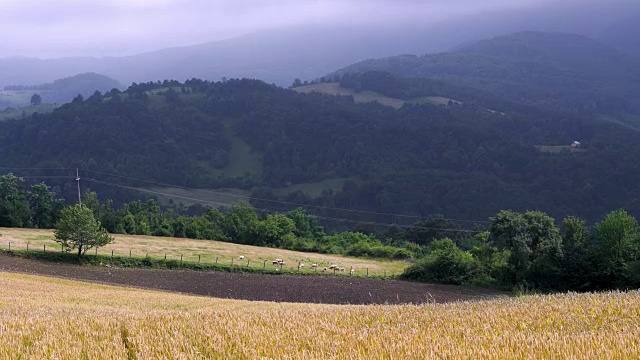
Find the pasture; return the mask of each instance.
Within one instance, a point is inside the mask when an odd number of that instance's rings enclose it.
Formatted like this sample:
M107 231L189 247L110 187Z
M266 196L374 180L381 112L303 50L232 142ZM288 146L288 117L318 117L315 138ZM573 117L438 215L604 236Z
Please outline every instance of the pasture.
M571 153L579 153L587 151L586 149L573 147L568 145L566 146L539 145L535 146L538 151L542 153L552 154Z
M464 359L615 359L638 358L640 353L640 292L539 296L441 304L405 305L325 305L243 301L190 296L3 272L0 276L0 319L2 338L0 357L18 359L128 359L155 358L194 359L427 359L431 358Z
M59 105L53 104L41 104L39 105L34 105L0 111L0 121L4 121L12 119L19 119L25 117L31 116L35 113L44 114L53 112Z
M377 102L382 105L392 107L399 110L405 103L416 104L420 104L447 105L451 101L457 104L461 104L460 102L448 98L437 96L422 97L406 101L401 99L391 97L372 91L366 91L356 92L355 90L341 87L339 83L318 83L294 88L294 90L300 93L319 93L337 96L352 96L355 103L366 103Z
M389 277L400 274L410 263L402 261L391 261L346 257L338 255L310 253L263 247L236 244L218 241L142 236L120 235L116 234L114 243L98 250L99 255L109 255L113 252L117 256L141 258L164 259L165 254L168 260L182 260L186 262L200 262L204 264L214 264L217 258L220 265L230 265L233 259L234 265L245 267L248 262L250 268L258 270L265 268L272 271L277 268L286 272L298 272L298 263L306 264L299 272L311 274L316 272L309 266L315 262L319 265L318 274L325 267L335 264L347 270L342 275L349 275L349 270L353 267L355 276L366 276L368 268L368 276L385 276ZM36 251L43 251L45 246L48 251L61 251L60 247L54 240L53 232L49 230L23 229L14 229L0 228L0 249L7 249L11 241L11 250L25 250L28 243L31 250ZM281 268L272 264L273 259L282 259L285 263ZM94 254L93 249L88 255ZM245 258L240 260L240 255Z

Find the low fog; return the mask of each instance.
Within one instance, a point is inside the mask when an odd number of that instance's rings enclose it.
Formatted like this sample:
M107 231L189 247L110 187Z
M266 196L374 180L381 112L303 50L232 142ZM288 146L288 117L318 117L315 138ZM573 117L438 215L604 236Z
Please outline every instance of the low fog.
M577 19L589 17L587 26L603 27L610 18L626 12L636 1L568 1L520 0L491 0L487 1L465 0L281 0L101 0L95 1L73 0L5 0L0 3L0 31L3 35L3 45L0 49L0 57L13 56L28 56L44 58L74 56L124 56L169 47L189 45L236 37L241 35L283 28L313 26L325 28L354 27L440 26L448 22L461 21L466 30L472 30L476 21L486 17L502 17L509 13L502 21L525 14L534 15L542 10L547 13L535 21L545 22L554 18L557 12ZM569 25L576 19L569 19ZM580 5L571 10L574 4ZM560 21L558 27L564 26Z

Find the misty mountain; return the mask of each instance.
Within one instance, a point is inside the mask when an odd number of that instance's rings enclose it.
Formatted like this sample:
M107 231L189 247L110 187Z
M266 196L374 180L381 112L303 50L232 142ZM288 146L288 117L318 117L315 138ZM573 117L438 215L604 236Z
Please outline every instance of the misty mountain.
M453 83L484 90L504 99L518 103L556 109L606 113L629 112L640 115L640 64L636 58L612 47L580 35L557 33L523 32L473 43L449 52L419 56L407 55L365 61L350 66L327 76L331 78L348 73L361 73L371 71L383 71L399 76L438 79Z
M36 85L10 85L6 86L0 92L0 111L6 107L11 108L19 108L29 105L32 95L37 94L41 96L42 103L47 104L61 104L69 102L78 95L85 97L92 95L95 91L105 92L115 88L120 89L124 88L119 82L103 75L92 73L87 73L56 80L51 83ZM19 109L14 112L21 113Z
M559 31L595 36L639 8L640 4L621 1L603 5L597 2L571 1L553 6L534 6L524 9L487 12L444 22L419 23L387 21L373 25L346 25L342 24L310 25L267 31L199 45L171 48L132 56L97 58L83 57L52 59L20 58L0 58L0 86L18 84L38 84L84 72L94 72L107 75L125 84L168 79L184 80L194 78L217 80L223 78L256 78L281 85L290 85L295 78L312 79L362 60L404 54L420 54L446 51L463 43L470 43L484 38L526 30Z
M92 95L95 91L106 92L115 88L120 90L124 86L117 81L106 76L94 73L85 73L56 80L51 83L38 85L19 85L5 86L4 91L24 91L36 93L40 95L44 103L55 103L60 104L69 102L78 95L85 97Z
M621 50L635 55L640 57L640 36L637 35L640 34L640 14L636 14L612 25L599 34L596 38Z

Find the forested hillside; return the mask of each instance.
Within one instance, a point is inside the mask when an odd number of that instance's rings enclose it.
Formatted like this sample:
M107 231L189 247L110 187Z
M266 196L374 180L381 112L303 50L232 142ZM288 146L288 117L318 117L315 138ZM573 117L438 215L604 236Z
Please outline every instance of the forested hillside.
M569 110L589 114L597 113L618 116L625 120L625 115L632 114L637 118L640 112L640 64L635 57L586 37L570 34L525 32L473 43L451 52L420 56L408 55L365 61L340 70L328 78L350 73L362 73L374 70L388 72L397 76L439 79L454 84L480 89L503 99L523 104L563 111Z
M75 167L196 188L229 187L249 189L261 199L281 199L297 203L427 216L435 214L468 219L484 219L502 209L541 209L557 217L574 214L593 220L615 208L623 207L640 214L640 205L634 198L640 186L634 179L640 172L638 134L621 125L569 112L562 113L528 106L507 106L504 114L486 110L493 95L475 94L467 99L463 91L453 95L447 85L441 85L438 94L460 97L461 104L442 106L427 104L406 105L399 110L375 104L354 104L351 98L301 94L254 80L231 80L217 83L193 80L183 84L176 82L138 84L121 93L117 90L83 99L79 98L47 115L35 115L25 120L0 123L0 167ZM323 190L317 197L302 191L281 194L273 189L343 178L342 187ZM398 222L397 218L354 213L348 215L357 221ZM346 217L330 209L316 209L315 215ZM574 151L568 146L574 139L583 142L580 151ZM277 204L256 201L256 205L277 208ZM65 184L71 195L75 185L67 180ZM129 185L144 186L149 184L125 182ZM23 172L16 175L41 175Z

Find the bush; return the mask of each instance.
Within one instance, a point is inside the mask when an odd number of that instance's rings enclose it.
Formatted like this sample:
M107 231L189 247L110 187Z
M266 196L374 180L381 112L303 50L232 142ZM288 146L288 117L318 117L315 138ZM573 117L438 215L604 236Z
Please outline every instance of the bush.
M460 285L468 283L478 275L480 270L476 261L470 253L460 250L451 239L444 239L433 242L429 247L431 251L428 255L421 259L414 265L405 270L402 276L403 278L422 281L429 281L438 283Z

